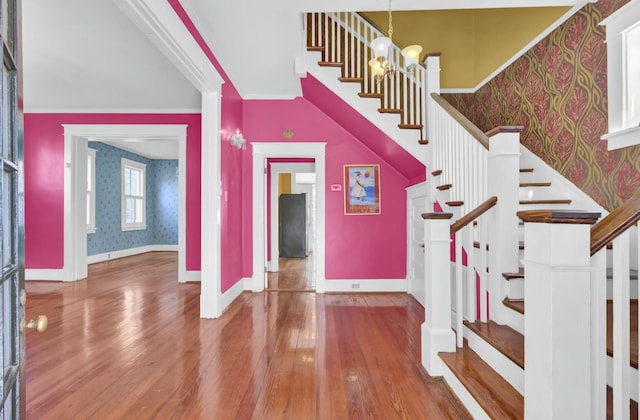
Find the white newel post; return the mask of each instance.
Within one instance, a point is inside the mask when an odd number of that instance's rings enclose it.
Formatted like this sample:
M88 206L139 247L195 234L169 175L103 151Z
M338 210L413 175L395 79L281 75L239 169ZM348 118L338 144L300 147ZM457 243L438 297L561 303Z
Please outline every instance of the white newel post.
M494 196L498 198L496 206L489 216L491 229L490 248L489 256L490 278L488 286L490 303L489 307L491 319L500 324L506 324L505 313L506 308L501 301L507 296L508 284L501 274L507 272L517 272L519 267L518 254L519 250L518 241L518 227L519 221L517 215L519 201L520 134L522 130L521 125L511 127L498 127L487 134L489 138L489 146L487 172L488 182L488 196Z
M450 225L451 213L426 213L422 215L424 220L425 248L425 321L422 325L421 331L422 339L422 364L430 375L440 377L443 373L443 362L438 356L439 352L456 352L455 336L451 326L451 284L450 261Z
M601 214L575 211L535 210L518 212L518 216L525 222L525 299L526 303L525 320L525 418L540 419L591 418L590 320L591 290L590 280L591 270L590 244L591 226Z

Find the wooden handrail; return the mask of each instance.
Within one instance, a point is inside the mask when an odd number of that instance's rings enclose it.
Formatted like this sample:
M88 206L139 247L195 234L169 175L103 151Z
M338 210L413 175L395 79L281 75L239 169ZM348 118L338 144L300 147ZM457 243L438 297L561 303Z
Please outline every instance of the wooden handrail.
M443 108L470 134L487 150L489 150L489 137L484 133L445 99L435 92L431 93L431 97Z
M494 128L485 133L488 137L492 137L500 133L516 133L516 132L520 133L524 130L524 126L498 126Z
M591 254L592 256L640 220L640 188L632 197L591 228Z
M497 202L497 196L492 196L487 200L483 203L459 219L451 225L450 230L450 234L452 235L456 233L482 215L490 209L495 206Z

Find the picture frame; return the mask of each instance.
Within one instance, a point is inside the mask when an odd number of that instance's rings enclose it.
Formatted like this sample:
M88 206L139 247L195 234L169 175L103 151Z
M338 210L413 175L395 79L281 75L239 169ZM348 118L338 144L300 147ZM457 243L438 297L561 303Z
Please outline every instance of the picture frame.
M349 164L344 166L344 209L345 215L377 215L381 214L380 177L380 166L377 164Z

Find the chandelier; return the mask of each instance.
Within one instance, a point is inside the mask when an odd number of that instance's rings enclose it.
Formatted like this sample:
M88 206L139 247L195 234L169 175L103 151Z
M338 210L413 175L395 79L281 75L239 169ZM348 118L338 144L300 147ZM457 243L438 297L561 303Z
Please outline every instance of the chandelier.
M391 0L389 2L388 18L389 22L388 27L388 36L375 38L370 45L373 52L374 56L369 62L371 73L378 84L386 78L390 78L398 71L404 73L413 69L418 64L419 56L422 50L421 45L412 45L405 47L402 51L402 55L404 59L404 69L398 68L392 59L391 50L393 31L391 4Z

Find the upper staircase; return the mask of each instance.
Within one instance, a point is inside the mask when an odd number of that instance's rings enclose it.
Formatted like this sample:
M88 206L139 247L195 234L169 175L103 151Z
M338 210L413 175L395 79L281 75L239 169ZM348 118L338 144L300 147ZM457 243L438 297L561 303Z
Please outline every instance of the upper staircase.
M506 126L484 133L439 95L439 56L427 57L426 67L415 66L376 83L367 64L373 56L369 42L382 34L354 13L309 13L306 20L307 51L297 64L299 71L308 72L427 167L427 212L424 217L425 321L422 327L422 364L431 375L444 377L472 414L476 418L628 418L637 414L638 387L637 281L640 204L640 193L610 214L520 144L521 127ZM390 55L397 64L404 64L399 48L394 46ZM632 281L637 289L630 293Z

